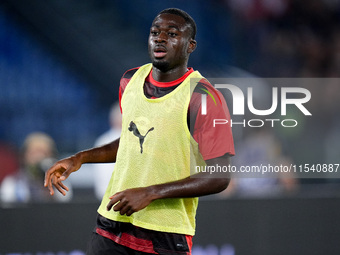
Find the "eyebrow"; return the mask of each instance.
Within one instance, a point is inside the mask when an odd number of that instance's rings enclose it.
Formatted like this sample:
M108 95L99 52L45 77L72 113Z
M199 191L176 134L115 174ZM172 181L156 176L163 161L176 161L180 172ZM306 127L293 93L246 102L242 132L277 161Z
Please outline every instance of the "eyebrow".
M179 27L175 25L170 25L166 28L173 28L179 31L180 31ZM160 25L154 24L150 27L152 28L153 27L160 28Z

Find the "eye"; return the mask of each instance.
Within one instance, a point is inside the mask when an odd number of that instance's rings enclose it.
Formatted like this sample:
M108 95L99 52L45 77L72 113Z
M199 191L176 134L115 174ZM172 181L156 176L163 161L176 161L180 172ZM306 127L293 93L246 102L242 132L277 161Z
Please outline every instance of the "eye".
M159 35L159 32L154 30L151 30L150 33L152 36L156 36Z
M171 32L170 32L167 34L171 37L176 37L177 35L177 33Z

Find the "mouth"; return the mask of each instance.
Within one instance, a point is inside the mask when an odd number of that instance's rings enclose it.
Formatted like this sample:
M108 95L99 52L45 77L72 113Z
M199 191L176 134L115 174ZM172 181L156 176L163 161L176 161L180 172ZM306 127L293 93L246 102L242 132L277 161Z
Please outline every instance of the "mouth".
M165 47L163 46L156 46L154 49L153 53L155 58L162 58L166 56L167 55L167 51Z

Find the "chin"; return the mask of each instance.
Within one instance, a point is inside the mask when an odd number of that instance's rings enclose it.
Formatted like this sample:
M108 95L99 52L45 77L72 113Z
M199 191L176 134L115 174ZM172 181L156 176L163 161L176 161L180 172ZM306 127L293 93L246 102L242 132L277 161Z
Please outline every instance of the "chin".
M152 62L153 66L158 69L162 72L166 72L169 71L170 67L170 65L168 61L163 60L153 59Z

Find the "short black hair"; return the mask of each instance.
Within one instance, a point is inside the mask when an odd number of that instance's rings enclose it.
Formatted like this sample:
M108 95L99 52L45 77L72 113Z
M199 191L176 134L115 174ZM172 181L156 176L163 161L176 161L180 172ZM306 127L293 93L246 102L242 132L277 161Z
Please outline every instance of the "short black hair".
M185 19L186 24L188 24L191 30L191 38L195 40L197 30L195 21L194 20L188 13L180 9L176 8L167 8L169 9L165 9L160 12L159 12L157 16L163 14L172 14L177 15Z

